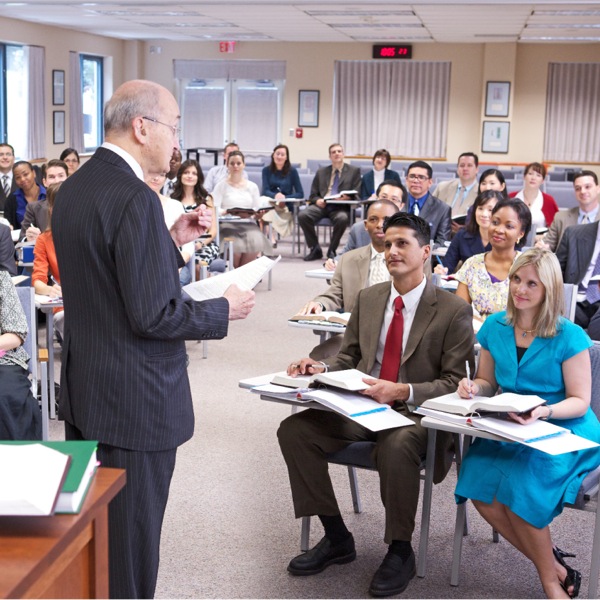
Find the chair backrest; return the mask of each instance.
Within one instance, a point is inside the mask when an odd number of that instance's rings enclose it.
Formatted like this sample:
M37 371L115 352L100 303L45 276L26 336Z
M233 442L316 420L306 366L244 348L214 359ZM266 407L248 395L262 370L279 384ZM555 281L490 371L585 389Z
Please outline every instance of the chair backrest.
M571 321L574 322L575 318L576 305L577 299L577 286L573 284L565 283L564 286L564 299L565 309L563 315L564 316Z
M23 346L30 358L29 365L29 370L32 375L32 390L35 396L37 393L37 382L38 378L37 365L37 336L35 312L35 293L33 287L15 287L16 291L24 311L27 320L28 334Z
M591 408L600 420L600 342L594 342L593 346L589 349L591 364L592 387L591 392Z

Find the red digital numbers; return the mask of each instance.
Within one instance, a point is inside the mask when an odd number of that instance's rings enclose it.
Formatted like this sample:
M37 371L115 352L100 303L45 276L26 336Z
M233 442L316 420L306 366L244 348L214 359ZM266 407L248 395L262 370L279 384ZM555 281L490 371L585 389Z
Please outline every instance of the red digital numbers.
M397 45L391 44L383 44L379 45L373 45L372 50L372 59L412 59L412 46L401 44Z
M382 47L380 51L380 56L383 57L393 57L396 55L396 51L394 47Z

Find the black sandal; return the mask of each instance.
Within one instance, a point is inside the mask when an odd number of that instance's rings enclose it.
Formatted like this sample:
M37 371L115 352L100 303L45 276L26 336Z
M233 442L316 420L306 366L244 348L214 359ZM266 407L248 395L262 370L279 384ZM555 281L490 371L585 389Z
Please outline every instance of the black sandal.
M580 572L570 567L564 560L564 558L574 558L576 555L563 551L557 547L553 547L553 554L558 563L566 569L567 574L563 582L561 582L561 586L571 598L575 598L578 596L581 584L582 577ZM572 586L573 590L570 594L568 590Z

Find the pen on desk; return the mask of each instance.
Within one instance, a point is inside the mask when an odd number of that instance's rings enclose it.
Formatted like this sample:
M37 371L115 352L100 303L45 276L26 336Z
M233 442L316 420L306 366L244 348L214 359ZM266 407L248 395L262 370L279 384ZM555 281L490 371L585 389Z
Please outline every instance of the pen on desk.
M473 396L471 389L472 381L471 383L471 378L469 361L467 359L466 364L466 368L467 380L469 388L469 397L472 398Z
M438 263L440 265L443 267L444 267L444 265L439 255L436 254L435 256Z

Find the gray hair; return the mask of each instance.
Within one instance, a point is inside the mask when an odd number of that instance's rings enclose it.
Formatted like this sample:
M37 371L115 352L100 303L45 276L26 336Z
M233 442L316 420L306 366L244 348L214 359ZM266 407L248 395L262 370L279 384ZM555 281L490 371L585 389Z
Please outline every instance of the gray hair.
M104 129L105 135L112 133L123 133L129 130L134 118L142 116L153 117L161 103L160 86L151 82L138 80L128 82L119 87L106 104L104 110Z

